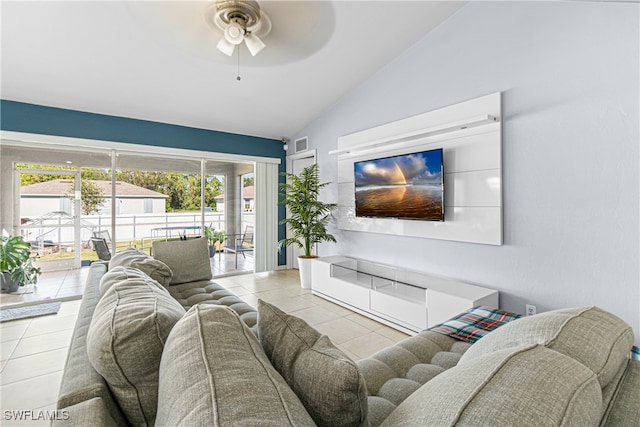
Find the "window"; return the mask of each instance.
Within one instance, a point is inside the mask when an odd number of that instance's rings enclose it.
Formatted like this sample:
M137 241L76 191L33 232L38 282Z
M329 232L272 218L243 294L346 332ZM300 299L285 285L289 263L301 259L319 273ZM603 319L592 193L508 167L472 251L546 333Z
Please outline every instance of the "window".
M144 208L143 206L144 213L153 213L153 199L151 198L145 198L144 201Z

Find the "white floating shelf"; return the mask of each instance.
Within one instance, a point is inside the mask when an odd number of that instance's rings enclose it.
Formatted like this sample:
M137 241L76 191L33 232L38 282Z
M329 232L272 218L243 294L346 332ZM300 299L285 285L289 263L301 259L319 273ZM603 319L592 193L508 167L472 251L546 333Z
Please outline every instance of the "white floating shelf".
M452 122L432 127L417 130L406 133L383 138L352 146L329 151L328 154L332 155L349 154L370 150L382 146L389 147L389 145L393 145L413 140L425 138L482 126L498 122L498 118L488 114L478 116L456 122Z

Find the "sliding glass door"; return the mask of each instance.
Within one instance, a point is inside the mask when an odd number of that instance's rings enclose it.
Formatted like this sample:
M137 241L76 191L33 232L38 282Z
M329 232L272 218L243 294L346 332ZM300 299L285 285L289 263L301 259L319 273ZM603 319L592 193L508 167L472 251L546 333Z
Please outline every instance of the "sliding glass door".
M201 152L190 153L186 150L154 148L153 154L148 147L125 144L95 143L83 140L82 145L14 142L3 140L0 144L0 185L1 189L0 220L3 229L12 234L21 234L31 243L43 270L77 268L99 258L93 247L92 238L105 238L111 252L130 247L149 249L154 240L205 235L206 227L228 234L240 234L252 226L255 232L255 252L247 256L249 272L276 268L275 242L277 237L277 217L273 208L277 203L277 160L250 158L222 154L220 160L202 156ZM260 212L266 213L263 218L258 218ZM253 255L260 260L254 264Z
M31 245L32 251L37 257L36 264L45 271L78 268L85 262L97 259L89 244L96 227L89 216L98 210L105 199L101 193L105 183L96 179L98 174L109 174L104 167L110 165L110 151L80 153L69 150L50 150L46 149L3 147L3 154L13 158L13 191L15 203L13 205L13 233L22 235ZM93 167L85 169L85 165Z
M81 218L79 214L81 203L81 179L79 170L62 170L30 169L28 165L19 165L16 171L16 180L19 184L20 203L18 204L20 223L20 233L31 245L32 251L37 254L39 266L45 271L74 268L78 268L81 263L81 241L78 237L81 233Z

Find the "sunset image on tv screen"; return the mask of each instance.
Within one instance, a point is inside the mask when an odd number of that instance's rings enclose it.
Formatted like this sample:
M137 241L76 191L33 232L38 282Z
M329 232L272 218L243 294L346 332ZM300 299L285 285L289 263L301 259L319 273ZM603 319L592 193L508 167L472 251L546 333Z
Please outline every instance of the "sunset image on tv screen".
M363 217L378 217L440 221L444 220L442 149L428 151L384 158L357 162L354 163L356 216Z

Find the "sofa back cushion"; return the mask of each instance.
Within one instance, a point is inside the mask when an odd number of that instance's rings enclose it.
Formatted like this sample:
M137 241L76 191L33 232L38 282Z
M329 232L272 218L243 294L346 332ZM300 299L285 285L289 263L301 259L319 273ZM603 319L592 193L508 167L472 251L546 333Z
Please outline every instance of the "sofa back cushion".
M160 260L168 265L173 274L170 284L178 284L198 281L211 280L212 274L210 260L208 253L208 241L204 238L195 238L197 239L170 241L157 241L153 242L153 253L155 258Z
M134 425L154 425L157 406L158 374L162 352L167 338L175 323L184 315L185 311L179 303L169 295L168 291L155 281L148 278L130 278L112 285L105 293L96 306L87 336L87 353L90 361L96 371L104 378L129 422Z
M233 310L225 306L201 304L192 307L175 326L167 341L160 366L157 425L168 426L234 426L238 425L251 426L269 425L278 426L314 426L313 422L297 397L270 363L255 336Z
M557 310L515 320L499 328L482 338L465 353L458 364L464 364L483 355L502 349L533 344L539 344L568 356L583 364L595 373L602 387L606 386L614 377L626 360L633 345L633 332L630 326L614 315L596 307Z
M298 396L317 425L322 426L359 426L366 422L367 412L367 392L364 379L355 363L341 351L331 343L328 337L322 335L303 320L287 314L270 304L259 299L258 306L258 332L262 346L274 367L280 372L289 385Z
M172 277L172 272L168 265L161 261L150 256L141 250L135 249L129 249L116 253L109 262L109 270L119 267L127 267L136 268L142 271L150 277L155 280L163 286L168 287Z
M118 266L110 269L100 278L99 285L99 289L100 295L104 295L113 285L127 279L134 278L154 280L141 270L133 267Z
M411 395L391 413L381 426L490 426L497 427L554 425L596 426L600 420L602 400L600 387L594 372L569 357L539 345L532 345L505 349L478 357L461 366L460 364L438 375Z

